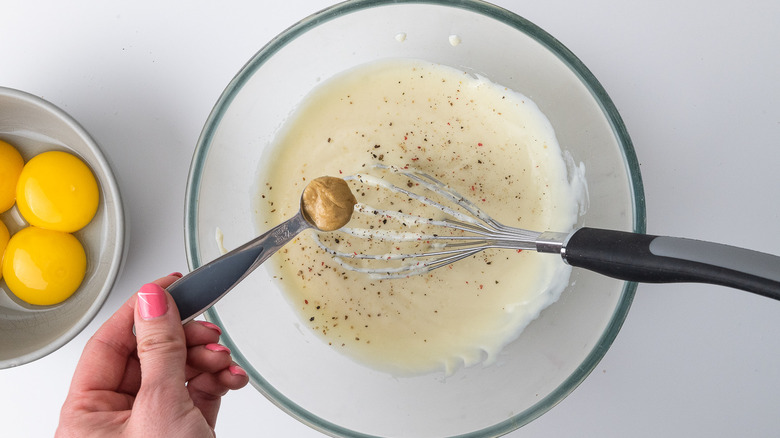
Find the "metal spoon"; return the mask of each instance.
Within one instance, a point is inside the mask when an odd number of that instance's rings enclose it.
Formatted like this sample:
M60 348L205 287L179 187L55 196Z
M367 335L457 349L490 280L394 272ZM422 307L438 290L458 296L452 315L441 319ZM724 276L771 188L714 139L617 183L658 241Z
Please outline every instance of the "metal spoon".
M318 229L313 220L304 213L303 198L301 197L300 208L296 215L271 229L258 237L187 274L167 288L176 303L183 323L188 322L212 306L247 276L283 246L304 230L310 228Z

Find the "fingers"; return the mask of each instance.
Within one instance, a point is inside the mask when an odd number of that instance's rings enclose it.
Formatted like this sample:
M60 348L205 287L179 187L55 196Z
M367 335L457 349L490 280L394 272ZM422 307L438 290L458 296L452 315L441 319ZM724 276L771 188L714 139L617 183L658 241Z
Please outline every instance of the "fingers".
M190 380L201 373L216 373L229 367L233 362L228 348L216 343L188 348L186 379Z
M191 399L196 407L200 410L207 422L212 428L215 427L217 416L221 401L221 397L226 394L229 390L235 390L244 387L248 382L248 378L244 370L233 364L217 373L203 373L192 379L188 383L187 387Z
M189 347L197 345L201 345L218 342L219 338L222 333L221 329L214 324L206 321L197 320L193 320L184 325L184 328L187 345Z
M128 358L123 379L116 389L117 392L135 395L138 391L141 381L141 377L140 364L137 356L134 351L132 355ZM162 287L167 287L180 277L181 274L173 274L156 280L153 283L160 285ZM134 313L135 302L137 298L136 293L124 305ZM135 335L133 335L133 343L136 343Z
M140 373L135 356L136 346L136 338L132 332L134 320L134 310L137 297L133 294L96 332L87 343L74 373L71 385L71 393L76 393L94 390L104 390L134 393L140 384ZM174 282L178 276L169 276L158 279L154 282L162 287L166 287Z
M188 348L186 377L188 381L201 373L216 373L228 367L233 363L230 351L228 348L218 344L221 328L209 322L196 320L188 323L184 325Z
M209 322L196 320L185 325L184 329L187 339L188 350L187 357L187 388L194 405L199 409L209 425L214 428L222 398L230 389L240 389L248 383L248 378L246 372L232 361L231 353L228 348L218 344L221 328Z
M184 330L175 304L163 286L172 283L170 276L153 283L149 283L141 287L137 295L134 318L136 331L137 353L143 378L139 392L139 398L144 390L163 393L174 393L180 390L185 380L185 367L187 352Z

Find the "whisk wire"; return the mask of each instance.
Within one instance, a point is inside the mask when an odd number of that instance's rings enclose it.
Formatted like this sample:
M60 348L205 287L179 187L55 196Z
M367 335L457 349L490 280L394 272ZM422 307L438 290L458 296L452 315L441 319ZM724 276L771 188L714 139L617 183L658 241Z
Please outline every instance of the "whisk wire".
M507 226L495 220L473 203L430 175L414 169L401 168L376 164L375 168L402 175L437 197L458 206L461 211L432 198L398 186L385 179L366 174L357 174L343 178L400 194L440 211L446 215L445 219L437 220L401 212L384 210L360 203L356 207L356 212L380 216L400 223L405 227L420 225L431 228L436 227L458 231L463 234L449 234L421 233L382 229L350 228L340 229L347 235L370 241L375 240L387 242L416 242L428 246L423 252L400 252L384 254L368 254L360 252L346 252L331 248L316 235L315 240L320 248L332 255L341 266L348 270L368 274L377 279L399 278L426 273L493 248L527 250L537 249L535 242L541 233ZM382 265L378 267L359 265L351 260L400 261L400 266Z

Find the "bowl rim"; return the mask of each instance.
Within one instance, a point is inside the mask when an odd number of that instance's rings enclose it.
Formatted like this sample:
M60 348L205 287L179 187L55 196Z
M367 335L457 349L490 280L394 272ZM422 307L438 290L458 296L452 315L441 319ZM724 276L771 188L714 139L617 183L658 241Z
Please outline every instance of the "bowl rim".
M7 97L32 105L60 120L82 139L95 158L90 164L99 166L105 172L105 179L100 179L99 183L104 191L110 194L114 202L114 213L117 219L115 226L117 230L116 246L112 254L106 281L102 285L101 289L96 298L89 307L73 326L61 334L53 341L38 349L17 357L0 361L0 369L15 367L40 359L57 350L69 342L84 330L89 323L95 318L107 299L121 271L124 260L125 250L126 227L121 196L112 168L94 139L79 122L59 107L42 98L27 92L12 88L0 86L0 96Z
M510 26L534 39L555 55L575 73L597 102L609 122L623 154L624 164L628 174L633 211L633 232L646 233L646 212L644 191L638 159L623 121L607 92L586 66L558 40L525 18L498 6L479 0L355 0L334 5L313 14L294 24L272 39L253 56L232 79L217 101L208 117L196 145L186 187L185 210L185 246L190 270L201 266L196 230L198 226L197 209L203 166L217 128L231 102L256 70L278 51L307 30L343 15L377 6L400 4L428 4L462 9L489 17ZM528 409L492 426L464 434L458 437L500 436L522 427L551 409L577 388L596 367L612 344L625 321L637 287L636 283L624 282L620 298L606 328L579 367L554 390ZM307 411L279 392L261 376L250 372L252 384L274 404L293 417L316 430L331 435L347 437L367 437L371 436L339 426ZM234 353L235 360L240 363L248 363L228 333L224 333L222 340ZM206 319L220 325L221 320L216 310L212 308L205 313Z

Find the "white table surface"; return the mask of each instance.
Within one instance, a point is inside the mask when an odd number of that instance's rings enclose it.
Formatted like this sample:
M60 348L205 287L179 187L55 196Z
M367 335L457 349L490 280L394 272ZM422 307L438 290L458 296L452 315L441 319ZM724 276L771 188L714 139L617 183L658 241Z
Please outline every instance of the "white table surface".
M281 1L60 1L4 0L0 9L0 85L24 90L49 100L74 116L96 139L114 167L121 189L129 227L126 266L103 310L84 332L63 348L33 363L0 371L0 419L4 438L52 436L74 367L88 337L141 284L172 271L187 271L182 230L184 191L192 152L208 114L225 86L246 61L271 38L299 19L330 5L331 0ZM630 132L642 167L648 210L648 232L711 240L779 254L780 180L780 2L688 0L641 2L620 0L539 2L503 0L495 2L529 19L559 39L589 67L613 99ZM780 303L747 293L706 285L640 285L625 325L603 360L579 388L544 416L508 436L515 437L778 436L780 430ZM250 386L225 397L216 431L222 436L322 437L277 409Z

